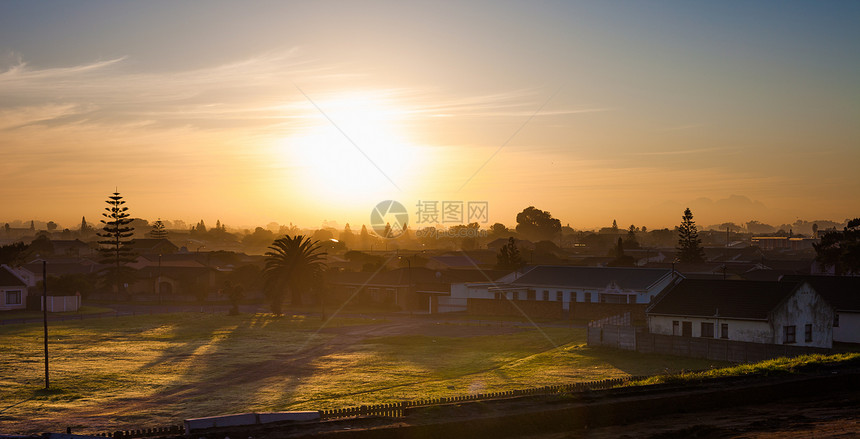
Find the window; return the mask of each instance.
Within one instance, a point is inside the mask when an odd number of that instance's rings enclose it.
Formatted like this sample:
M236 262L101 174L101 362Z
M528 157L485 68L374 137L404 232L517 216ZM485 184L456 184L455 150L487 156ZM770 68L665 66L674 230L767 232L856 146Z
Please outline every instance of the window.
M796 328L793 324L792 326L784 326L784 334L783 343L785 344L796 343Z
M561 291L556 291L556 301L562 302L563 300L563 292Z
M724 339L728 339L729 338L728 333L728 324L723 322L720 326L720 338Z
M22 292L19 290L15 290L13 291L6 291L6 302L5 300L6 305L18 305L22 304Z
M839 327L839 315L838 313L834 313L833 327Z
M681 335L680 332L680 322L676 320L677 321L673 321L672 326L672 335L678 336Z
M543 292L543 296L542 300L547 301L549 300L549 292L548 290L544 290Z
M701 337L712 338L714 337L714 324L712 323L702 322L701 325Z
M812 342L812 324L806 324L805 327L805 341L808 342Z
M535 300L536 296L536 291L534 290L527 290L527 300Z
M591 294L590 292L586 292L585 294L584 292L584 302L589 303L587 302L591 302Z
M497 292L495 293L494 293L496 301L497 300L502 300L504 296L504 293L502 293Z

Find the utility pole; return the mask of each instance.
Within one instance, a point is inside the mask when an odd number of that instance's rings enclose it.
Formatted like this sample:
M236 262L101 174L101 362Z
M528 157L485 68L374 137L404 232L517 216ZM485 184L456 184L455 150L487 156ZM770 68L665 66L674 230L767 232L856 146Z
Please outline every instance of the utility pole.
M45 389L49 390L49 368L48 345L48 335L47 312L47 284L46 265L46 261L43 260L43 298L42 302L44 330L44 354L45 376Z

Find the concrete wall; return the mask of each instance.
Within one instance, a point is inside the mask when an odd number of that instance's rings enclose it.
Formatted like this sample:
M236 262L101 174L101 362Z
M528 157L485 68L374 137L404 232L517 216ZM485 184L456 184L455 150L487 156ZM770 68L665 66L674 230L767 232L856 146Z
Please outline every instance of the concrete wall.
M565 314L561 302L553 301L516 301L489 299L468 299L468 311L470 314L483 315L526 316L530 318L563 319Z
M860 343L860 313L856 312L837 312L839 316L839 327L832 327L833 341L847 343Z
M830 305L825 302L823 298L808 285L804 283L786 300L777 306L770 316L774 331L774 344L784 344L784 327L789 326L795 326L795 345L802 346L810 346L828 348L832 347L833 336L832 332L833 316L833 311ZM812 341L806 341L805 334L805 327L808 323L812 325Z

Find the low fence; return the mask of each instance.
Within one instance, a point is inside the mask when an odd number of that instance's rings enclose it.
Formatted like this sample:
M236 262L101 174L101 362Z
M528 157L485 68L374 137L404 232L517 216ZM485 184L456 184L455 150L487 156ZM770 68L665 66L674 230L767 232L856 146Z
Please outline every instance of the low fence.
M47 312L71 312L78 311L81 306L81 295L75 295L73 296L53 296L41 297L40 300L41 309L45 309L45 303L47 303Z
M642 328L609 325L602 327L589 327L587 341L589 346L601 346L647 353L682 356L737 363L762 361L780 357L790 357L811 354L829 353L830 349L802 346L757 343L698 337L684 337L649 333Z
M141 429L135 430L117 431L110 433L99 433L94 436L109 437L116 439L131 438L137 438L154 437L174 435L183 435L185 432L185 428L181 424L176 426L162 427L157 428Z

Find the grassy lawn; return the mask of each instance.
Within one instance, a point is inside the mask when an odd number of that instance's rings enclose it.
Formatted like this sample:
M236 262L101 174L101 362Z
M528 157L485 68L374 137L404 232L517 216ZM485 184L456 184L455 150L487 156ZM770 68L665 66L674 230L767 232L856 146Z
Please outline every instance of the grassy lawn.
M42 327L37 324L0 326L0 433L24 433L61 430L70 425L77 432L96 432L177 424L186 418L252 411L320 409L517 389L625 376L704 369L721 364L700 360L586 348L584 329L548 328L491 333L485 328L469 325L440 328L418 320L336 319L321 331L319 318L295 316L279 317L264 314L232 316L192 313L128 317L116 317L52 323L50 328L51 376L52 392L43 392ZM472 330L484 335L464 337Z

